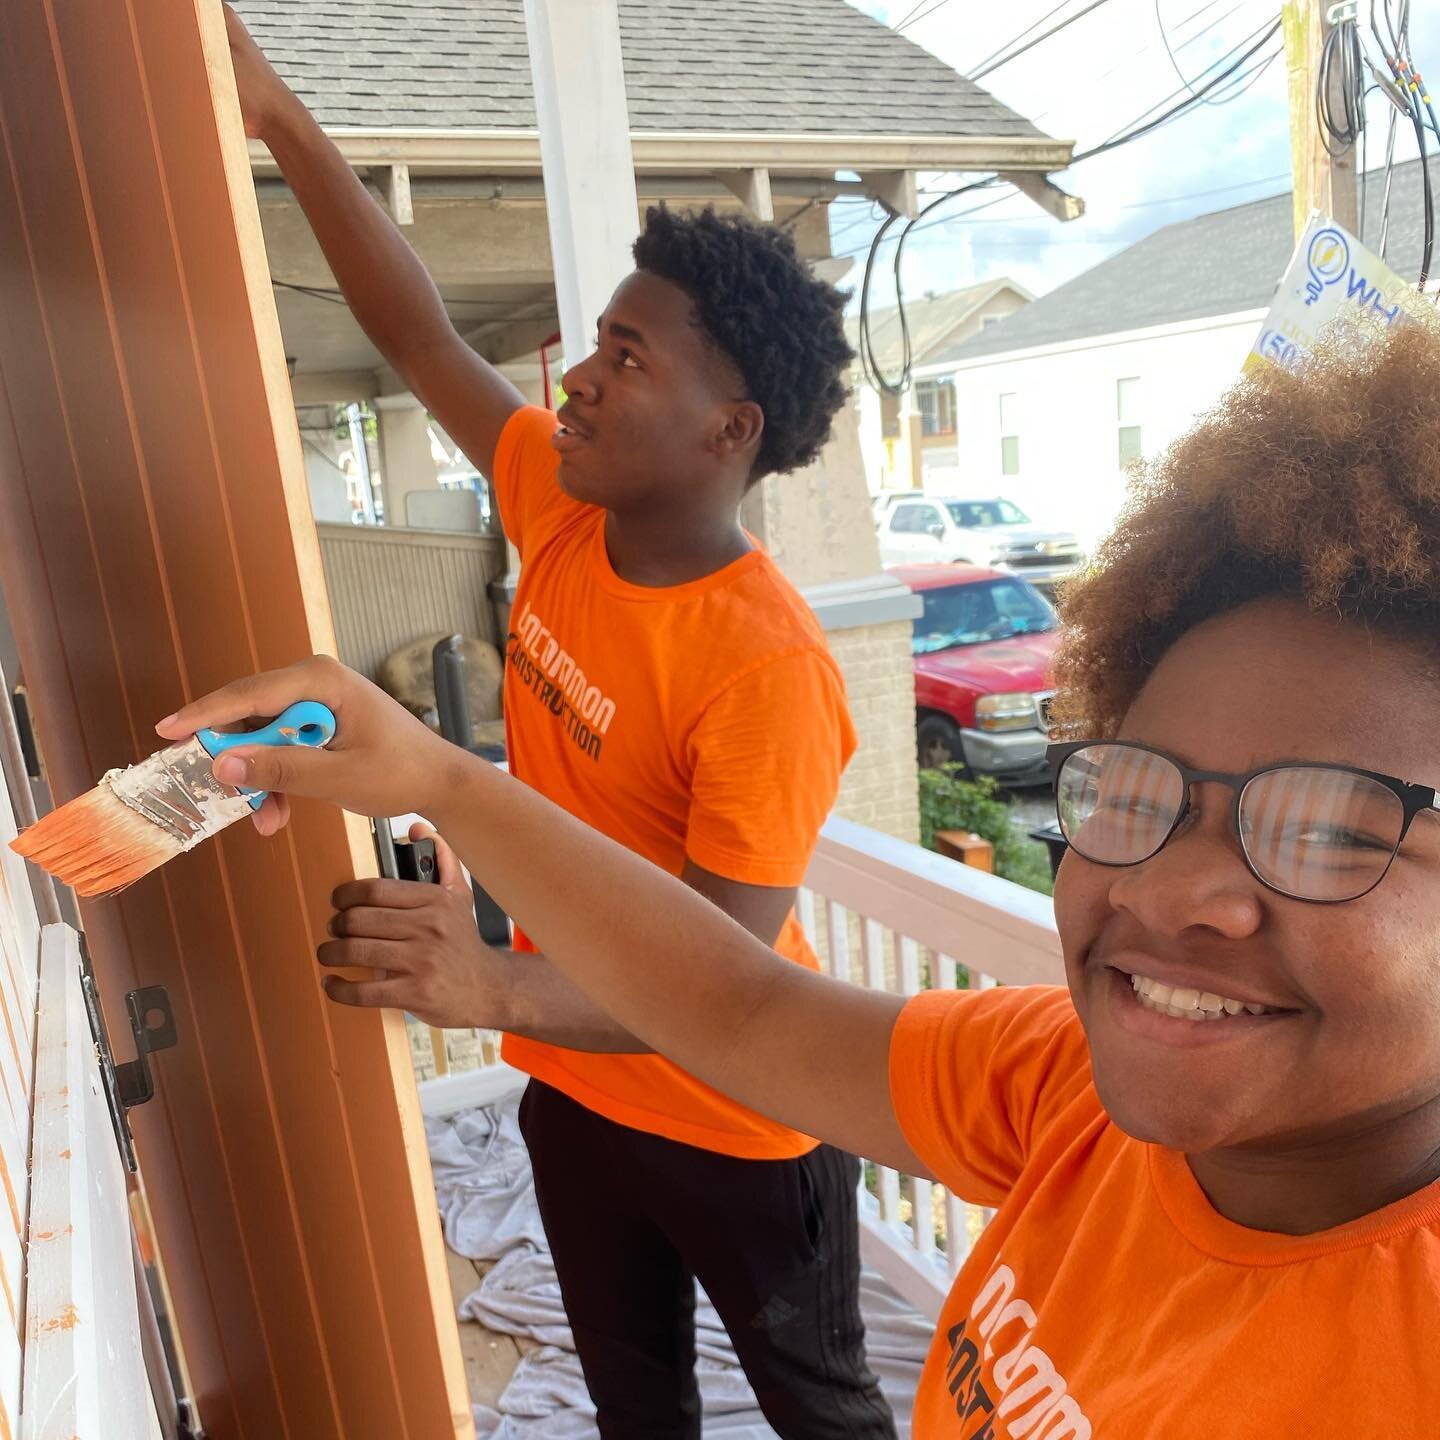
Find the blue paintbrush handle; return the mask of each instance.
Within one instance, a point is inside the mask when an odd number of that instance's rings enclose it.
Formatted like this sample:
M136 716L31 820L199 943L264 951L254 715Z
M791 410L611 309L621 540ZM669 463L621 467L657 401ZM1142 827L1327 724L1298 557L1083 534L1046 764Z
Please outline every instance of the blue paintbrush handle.
M332 711L320 702L304 701L291 706L268 725L256 731L227 733L204 729L197 733L196 739L213 759L228 750L240 747L297 745L315 748L324 747L334 738L337 723ZM267 791L242 791L250 800L252 809L258 809L265 800Z

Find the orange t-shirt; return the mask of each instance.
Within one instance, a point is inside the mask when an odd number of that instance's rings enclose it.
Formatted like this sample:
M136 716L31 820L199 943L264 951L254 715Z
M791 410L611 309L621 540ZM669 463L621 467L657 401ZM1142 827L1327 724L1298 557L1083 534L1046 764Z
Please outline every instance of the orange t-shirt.
M1418 1440L1440 1435L1440 1183L1337 1230L1299 1237L1249 1230L1222 1218L1210 1205L1181 1154L1131 1139L1111 1124L1093 1087L1085 1038L1067 992L1050 986L922 994L903 1010L891 1047L891 1093L902 1130L931 1173L968 1201L997 1208L945 1302L920 1385L912 1431L917 1440L1234 1440L1373 1435Z
M855 744L842 678L813 614L761 548L692 583L662 588L635 587L613 572L604 540L605 510L569 499L558 487L553 413L528 407L511 418L496 449L495 482L502 519L523 560L506 649L505 712L511 772L583 821L677 876L687 860L722 877L763 887L799 885ZM502 1046L506 1060L617 1123L717 1152L754 1159L791 1158L812 1149L816 1141L747 1110L659 1056L586 1054L510 1035ZM818 964L792 912L774 946L780 954L814 968ZM517 927L516 949L535 948Z

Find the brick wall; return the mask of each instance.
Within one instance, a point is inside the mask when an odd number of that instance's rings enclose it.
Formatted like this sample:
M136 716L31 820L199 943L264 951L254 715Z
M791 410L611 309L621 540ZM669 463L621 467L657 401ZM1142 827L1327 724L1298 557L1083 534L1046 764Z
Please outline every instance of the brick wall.
M846 679L850 705L859 738L859 747L844 777L836 810L840 816L911 842L918 842L919 826L914 697L909 620L830 632L827 638Z

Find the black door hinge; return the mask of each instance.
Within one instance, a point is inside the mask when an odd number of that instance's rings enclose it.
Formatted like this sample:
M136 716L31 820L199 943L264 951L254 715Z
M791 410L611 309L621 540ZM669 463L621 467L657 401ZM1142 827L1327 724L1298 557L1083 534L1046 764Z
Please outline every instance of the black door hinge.
M117 1143L130 1172L135 1173L138 1169L127 1111L152 1099L156 1090L149 1060L151 1054L177 1045L178 1034L168 993L164 986L151 986L128 992L125 998L137 1059L116 1065L110 1044L86 941L82 933L80 940L82 987Z

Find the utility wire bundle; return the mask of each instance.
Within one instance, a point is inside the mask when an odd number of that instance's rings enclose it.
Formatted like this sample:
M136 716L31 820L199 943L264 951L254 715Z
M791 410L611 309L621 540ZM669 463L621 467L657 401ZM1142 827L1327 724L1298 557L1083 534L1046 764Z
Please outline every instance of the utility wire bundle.
M966 193L1003 185L997 175L989 175L949 190L920 209L900 230L892 263L896 294L896 310L901 342L901 363L897 375L886 375L876 352L872 326L871 293L880 249L893 228L905 217L892 210L871 242L862 283L858 345L863 376L875 390L891 395L900 395L911 386L914 356L905 302L901 266L907 240L934 211ZM1219 71L1202 83L1190 82L1094 147L1072 157L1071 165L1120 148L1174 121L1214 96L1246 83L1275 58L1273 54L1243 75L1238 74L1279 31L1282 23L1278 17L1257 30L1206 69ZM994 63L984 62L975 74L990 71L1071 22L1067 21ZM1004 193L962 214L972 214L1008 198L1014 191L1007 188ZM1070 19L1076 19L1098 7L1092 2ZM1037 25L1057 12L1051 11Z
M1342 154L1358 144L1361 150L1361 227L1364 231L1366 110L1369 95L1380 90L1391 102L1387 140L1379 251L1385 258L1388 243L1396 129L1402 115L1415 131L1421 167L1424 225L1418 288L1423 292L1429 277L1435 242L1435 200L1429 166L1427 129L1440 143L1440 123L1410 46L1410 0L1371 0L1369 28L1383 60L1383 69L1369 55L1359 22L1359 0L1332 6L1333 27L1322 50L1316 85L1316 115L1321 135L1332 156Z

